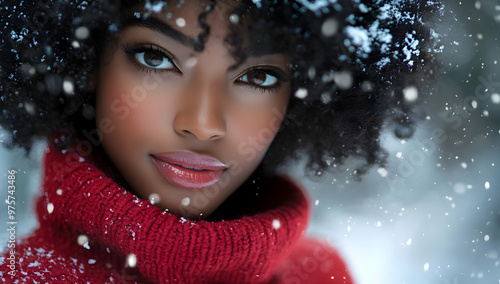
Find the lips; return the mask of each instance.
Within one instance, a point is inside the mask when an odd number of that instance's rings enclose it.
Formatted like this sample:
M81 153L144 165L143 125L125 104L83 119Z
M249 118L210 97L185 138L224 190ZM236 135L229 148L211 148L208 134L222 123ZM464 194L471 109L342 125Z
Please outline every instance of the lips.
M157 154L152 155L153 161L159 172L166 180L174 185L185 188L199 190L207 188L215 184L220 178L227 168L225 164L214 158L206 155L201 155L193 152L185 151L178 152L173 152Z

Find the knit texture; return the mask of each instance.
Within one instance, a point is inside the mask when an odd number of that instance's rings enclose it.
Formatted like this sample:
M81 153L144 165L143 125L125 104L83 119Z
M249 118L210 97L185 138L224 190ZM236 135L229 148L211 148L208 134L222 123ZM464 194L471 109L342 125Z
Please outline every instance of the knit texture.
M73 151L62 153L50 147L45 159L44 191L36 206L40 227L31 236L16 245L17 271L14 278L7 274L6 259L0 258L1 270L0 277L8 283L128 283L312 283L285 281L287 263L292 263L285 258L290 254L306 228L310 209L303 191L288 178L278 177L274 180L268 194L264 194L262 204L273 204L273 208L262 208L263 212L231 220L207 222L187 220L164 211L137 197L117 184L91 163ZM332 249L334 256L328 259L336 259L335 273L347 275L345 266ZM333 270L329 268L322 271L330 275Z

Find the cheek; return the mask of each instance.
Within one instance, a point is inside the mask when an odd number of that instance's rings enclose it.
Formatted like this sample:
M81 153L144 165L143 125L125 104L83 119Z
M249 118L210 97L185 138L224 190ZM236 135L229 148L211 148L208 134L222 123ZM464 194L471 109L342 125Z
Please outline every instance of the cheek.
M121 141L122 144L137 144L142 141L148 141L155 137L150 137L151 133L155 133L154 129L161 126L161 122L165 119L160 116L168 113L163 104L155 101L158 95L144 87L143 81L119 72L114 73L110 69L107 74L113 74L102 78L98 93L97 104L96 125L103 135L103 142L105 145L110 141Z
M248 110L242 110L233 113L232 126L235 141L233 146L242 161L256 166L262 159L277 133L280 128L281 124L286 112L288 100L288 96L282 96L278 99L274 100L265 107Z
M262 112L253 113L248 119L242 119L238 127L239 130L238 137L243 142L257 139L258 144L265 145L266 147L271 143L279 129L282 119L283 115L287 108L278 109L280 108L273 108L273 109Z

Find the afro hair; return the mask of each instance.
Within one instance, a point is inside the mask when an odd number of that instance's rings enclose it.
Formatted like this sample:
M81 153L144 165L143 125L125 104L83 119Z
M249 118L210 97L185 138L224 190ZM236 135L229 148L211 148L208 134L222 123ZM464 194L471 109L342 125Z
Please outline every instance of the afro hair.
M437 72L438 65L435 56L439 39L432 29L432 16L443 12L439 2L426 0L359 0L317 1L300 0L290 1L244 1L234 8L232 16L252 18L252 25L245 27L242 22L234 21L226 41L238 63L245 60L242 44L242 29L247 29L249 42L258 45L273 44L290 56L293 68L291 100L283 123L264 160L264 166L273 169L291 160L306 156L308 169L315 173L343 163L349 157L359 157L363 162L356 172L361 174L374 164L384 165L386 155L379 138L384 127L392 126L397 137L404 138L411 136L416 122L423 116L418 106ZM95 128L95 95L88 87L87 80L98 69L100 54L107 41L118 33L132 7L154 10L159 1L77 0L33 1L10 1L0 8L0 42L1 46L0 93L1 108L0 123L12 136L7 146L19 146L29 150L36 138L49 138L55 132L63 134L57 144L61 148L67 147L76 139L81 139L81 129ZM204 21L216 1L207 1L208 8L199 17L198 21L203 30L198 39L200 51L211 28Z

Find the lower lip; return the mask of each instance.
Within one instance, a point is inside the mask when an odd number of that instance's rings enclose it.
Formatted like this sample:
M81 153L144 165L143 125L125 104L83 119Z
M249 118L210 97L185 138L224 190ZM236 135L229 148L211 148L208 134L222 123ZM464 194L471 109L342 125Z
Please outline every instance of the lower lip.
M166 180L174 185L188 189L199 190L205 189L215 184L219 180L222 175L224 171L222 170L215 171L213 170L197 170L185 168L175 164L171 164L167 162L157 159L153 157L153 161L160 173Z

